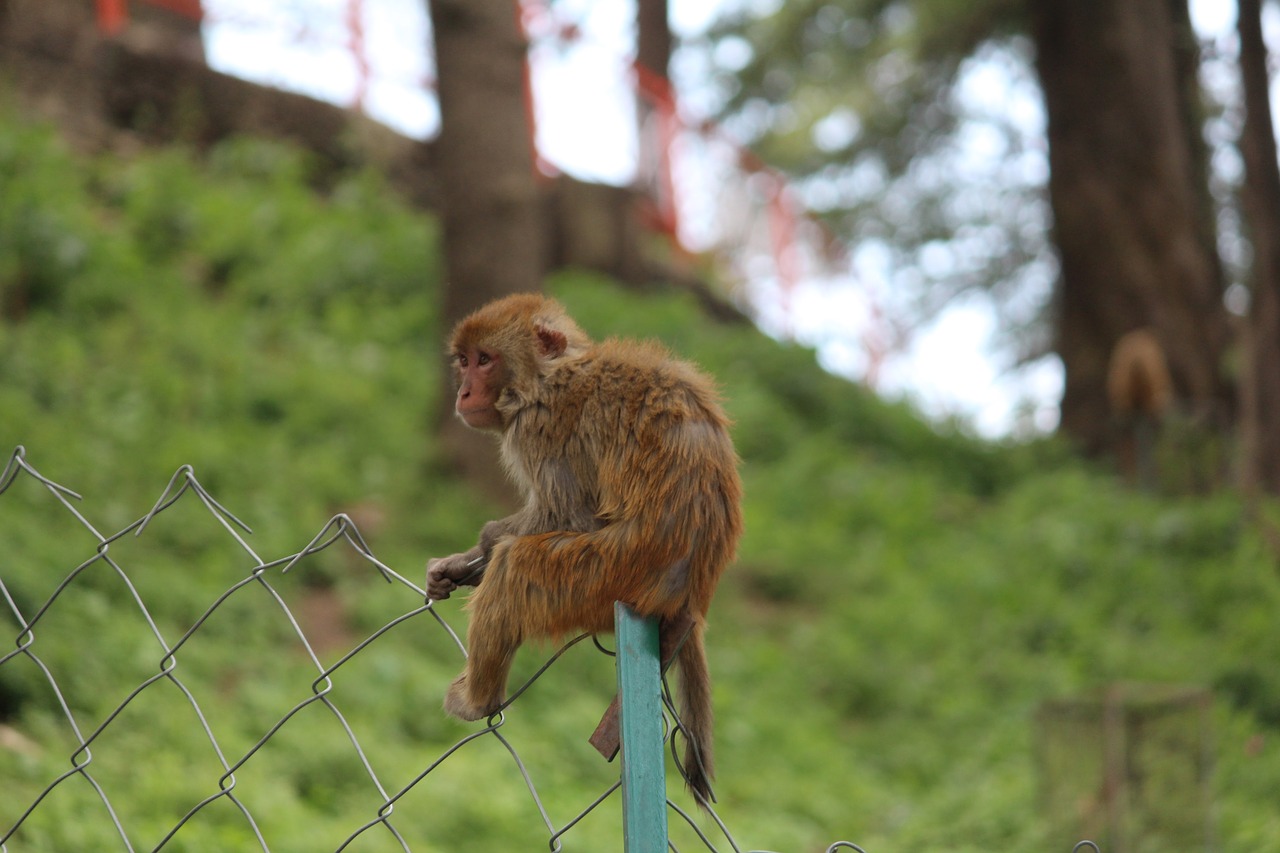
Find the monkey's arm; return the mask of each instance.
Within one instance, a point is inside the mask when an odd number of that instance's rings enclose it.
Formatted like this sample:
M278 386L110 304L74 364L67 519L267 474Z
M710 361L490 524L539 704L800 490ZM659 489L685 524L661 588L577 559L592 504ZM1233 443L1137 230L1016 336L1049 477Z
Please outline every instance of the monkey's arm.
M429 560L426 568L428 597L434 601L446 600L459 586L476 586L482 581L493 547L501 537L522 528L524 524L524 513L520 512L503 519L488 522L482 529L478 544L466 552Z

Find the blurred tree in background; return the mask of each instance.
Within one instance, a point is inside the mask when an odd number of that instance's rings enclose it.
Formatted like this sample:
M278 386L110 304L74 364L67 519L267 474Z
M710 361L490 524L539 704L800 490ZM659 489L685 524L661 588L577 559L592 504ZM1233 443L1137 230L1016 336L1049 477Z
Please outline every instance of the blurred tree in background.
M1280 495L1280 381L1280 175L1269 95L1268 57L1261 26L1262 0L1239 0L1238 26L1245 117L1240 142L1246 176L1242 189L1242 204L1253 250L1251 317L1246 327L1248 344L1243 362L1242 407L1245 452L1243 473L1247 490L1263 489Z
M510 293L540 290L544 263L543 233L540 227L540 199L535 180L526 93L526 44L514 6L509 0L433 0L428 4L434 33L442 128L436 146L441 193L446 275L440 341L446 340L453 323L490 300ZM505 482L491 438L468 429L453 417L452 376L445 377L438 413L448 458L496 494L503 494Z
M1240 364L1273 365L1276 336L1261 266L1251 281L1257 331L1247 355L1223 299L1230 283L1218 250L1218 222L1203 130L1208 111L1199 78L1201 56L1185 0L1045 0L1033 4L1019 0L807 0L738 15L713 33L712 51L723 74L724 116L770 160L799 178L811 206L825 213L858 250L871 246L888 258L893 288L914 291L925 313L974 287L990 291L1010 337L1026 357L1056 351L1066 370L1060 429L1092 456L1108 450L1112 425L1104 388L1108 359L1118 338L1137 327L1152 327L1165 348L1182 419L1213 442L1236 423ZM1249 213L1255 235L1275 232L1257 221L1261 211L1280 211L1280 197L1254 200ZM1044 118L1011 107L1009 93L1024 94L1037 87ZM1276 434L1280 414L1260 403L1256 410L1260 435ZM1280 484L1260 455L1252 454L1246 463L1273 492ZM1260 3L1241 4L1242 16L1257 28ZM1264 384L1273 367L1243 373ZM1265 106L1266 68L1262 68L1258 107ZM1252 159L1274 165L1274 139L1269 152ZM1280 457L1280 452L1258 444L1259 454Z
M1232 415L1232 390L1224 369L1229 338L1222 266L1218 258L1196 73L1197 48L1184 0L1109 0L1088 4L1051 0L1031 5L1037 68L1046 103L1050 168L1048 186L1061 271L1057 297L1056 347L1066 369L1061 428L1094 455L1107 448L1110 417L1105 391L1108 360L1118 338L1137 327L1151 326L1163 345L1178 400L1206 420Z

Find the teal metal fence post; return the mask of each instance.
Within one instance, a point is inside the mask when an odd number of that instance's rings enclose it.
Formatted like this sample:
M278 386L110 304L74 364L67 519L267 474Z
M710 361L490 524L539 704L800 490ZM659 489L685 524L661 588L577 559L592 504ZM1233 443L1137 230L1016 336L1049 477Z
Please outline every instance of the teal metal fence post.
M659 629L658 620L641 618L619 601L615 606L615 628L617 640L617 673L621 705L620 720L621 742L621 789L623 800L624 853L661 853L668 849L665 766L663 743Z

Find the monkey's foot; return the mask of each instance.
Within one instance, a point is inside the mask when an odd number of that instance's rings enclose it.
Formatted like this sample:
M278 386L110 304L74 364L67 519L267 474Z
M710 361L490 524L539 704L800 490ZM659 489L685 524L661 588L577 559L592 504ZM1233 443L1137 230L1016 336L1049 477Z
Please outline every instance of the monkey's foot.
M474 721L486 718L492 715L501 705L501 700L484 703L475 702L471 697L468 688L466 675L462 674L450 686L444 701L444 709L448 714L465 721Z

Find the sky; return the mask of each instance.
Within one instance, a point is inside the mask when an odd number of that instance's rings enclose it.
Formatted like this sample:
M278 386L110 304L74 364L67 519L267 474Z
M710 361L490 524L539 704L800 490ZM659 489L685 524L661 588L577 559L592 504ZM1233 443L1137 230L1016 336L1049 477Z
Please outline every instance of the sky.
M535 13L527 22L535 36L533 65L539 153L557 167L582 179L625 184L634 174L637 146L627 69L634 10L631 0L555 0L556 19ZM930 323L919 327L886 357L876 374L876 390L889 397L907 397L933 418L956 417L989 438L1047 432L1055 428L1063 378L1060 362L1052 356L1015 368L998 343L996 314L984 295L958 299ZM348 22L349 0L205 0L205 51L212 68L344 105L352 105L359 84ZM768 272L753 277L746 289L762 329L776 337L790 337L815 348L824 367L855 379L866 378L870 364L867 341L878 338L877 310L889 316L907 308L897 305L884 258L872 250L853 255L848 269L808 276L785 292ZM366 56L373 72L363 99L365 112L407 134L424 138L435 132L440 119L430 90L429 29L422 0L363 0L362 25ZM971 97L1010 112L1034 132L1044 124L1036 91L980 65L971 71ZM715 229L704 173L716 171L691 148L676 174L687 186L686 241L695 247L710 240ZM694 121L707 114L709 94L698 62L678 52L672 68L684 115ZM752 0L669 0L673 31L688 38L702 32L731 3ZM1192 20L1202 35L1221 36L1234 28L1235 4L1229 0L1192 0ZM569 47L536 36L555 27L557 19L576 23L582 35ZM979 169L992 156L979 135L964 154Z

